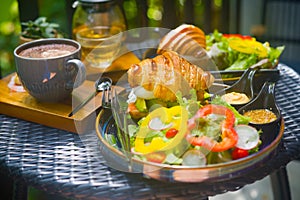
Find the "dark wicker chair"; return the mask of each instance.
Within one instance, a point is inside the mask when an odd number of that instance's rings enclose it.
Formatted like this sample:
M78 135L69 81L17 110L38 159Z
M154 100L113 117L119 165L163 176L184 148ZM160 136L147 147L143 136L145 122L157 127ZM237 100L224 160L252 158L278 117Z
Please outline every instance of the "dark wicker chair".
M263 6L263 10L261 22L265 30L264 34L261 36L262 40L268 41L275 45L285 45L285 50L281 57L281 61L289 65L295 69L299 74L300 70L300 62L298 53L300 50L300 4L300 0L265 0Z

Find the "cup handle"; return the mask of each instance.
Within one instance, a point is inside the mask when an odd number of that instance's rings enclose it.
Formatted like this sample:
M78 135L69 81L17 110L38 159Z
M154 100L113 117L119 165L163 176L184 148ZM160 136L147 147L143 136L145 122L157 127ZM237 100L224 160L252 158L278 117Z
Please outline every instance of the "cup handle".
M81 60L77 59L71 59L67 61L66 66L66 70L71 73L67 73L71 77L69 77L71 81L70 80L70 84L68 84L65 86L69 89L76 88L78 87L85 81L86 77L86 70L85 66L82 62ZM72 79L73 76L72 76L74 72L73 67L70 66L75 66L75 67L77 70L77 75L75 80Z

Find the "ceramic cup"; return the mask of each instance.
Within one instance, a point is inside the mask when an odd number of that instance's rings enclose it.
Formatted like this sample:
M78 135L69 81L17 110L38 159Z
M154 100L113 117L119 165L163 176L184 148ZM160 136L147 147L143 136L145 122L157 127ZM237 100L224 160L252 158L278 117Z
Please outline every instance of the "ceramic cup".
M78 42L69 39L55 38L45 39L37 40L20 45L14 50L14 54L17 74L22 84L29 94L37 99L38 101L53 102L61 101L71 95L73 89L81 85L85 81L86 70L84 65L81 61L81 46Z

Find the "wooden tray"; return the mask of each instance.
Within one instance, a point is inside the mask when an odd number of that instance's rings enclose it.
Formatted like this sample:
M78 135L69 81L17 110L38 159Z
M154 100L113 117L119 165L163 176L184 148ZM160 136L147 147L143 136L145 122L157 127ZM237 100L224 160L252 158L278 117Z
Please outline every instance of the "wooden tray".
M91 68L87 67L88 72L86 81L79 87L74 90L71 97L59 103L51 103L39 102L26 92L17 92L13 91L8 87L8 83L15 74L15 72L0 80L0 113L10 116L41 124L52 127L80 134L90 129L94 129L96 115L95 111L101 106L101 92L84 107L73 116L68 118L68 115L74 107L80 103L94 91L94 80L90 76L91 74L98 77L102 74L109 76L115 81L122 75L124 74L131 64L138 63L139 60L133 53L129 52L120 57L115 61L113 62L112 66L104 71L93 69L94 71L90 71Z

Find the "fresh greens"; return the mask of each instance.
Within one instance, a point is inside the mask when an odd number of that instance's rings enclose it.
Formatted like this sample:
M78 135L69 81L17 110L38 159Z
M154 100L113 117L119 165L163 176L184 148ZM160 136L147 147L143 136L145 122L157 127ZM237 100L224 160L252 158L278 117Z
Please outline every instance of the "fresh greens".
M239 124L248 124L250 120L251 119L247 117L242 115L232 106L225 101L219 96L216 96L212 101L211 103L214 104L218 105L222 105L228 108L233 111L234 114L236 118L236 123Z
M178 131L173 121L169 123L173 126L170 128L162 128L152 127L146 116L135 123L128 126L131 145L135 151L140 153L134 153L133 157L144 161L155 162L173 165L177 165L200 166L225 162L227 162L233 159L232 153L236 146L219 152L213 152L204 145L192 143L188 138L181 140L180 145L164 151L158 151L148 152L144 154L139 152L145 151L141 148L147 148L155 143L155 147L164 143L164 145L171 141L174 136L171 136L167 133L171 133L171 129L174 129ZM195 120L196 127L190 129L184 134L190 134L190 137L197 138L207 137L206 142L210 142L212 140L216 142L221 142L222 125L223 121L227 119L224 115L211 113L203 117L196 118ZM201 105L197 98L195 90L191 89L189 96L184 96L178 91L176 95L177 98L176 105L180 104L180 107L184 107L188 112L188 116L185 120L188 124L193 122L190 121L200 109L204 109L205 105ZM235 125L240 124L249 124L249 118L239 114L237 110L221 98L222 97L217 96L209 103L224 106L232 110L236 120ZM139 133L141 133L142 127L147 127L147 134L143 139L141 144L145 145L141 147ZM115 137L106 138L113 146L117 148L117 143ZM173 120L177 118L176 112L168 110L169 114L168 117ZM158 101L148 102L147 103L152 105L156 105ZM258 151L258 147L255 147L250 153ZM160 109L164 105L158 104L161 106L155 109ZM142 123L148 124L148 126L143 126ZM153 109L152 113L156 111ZM157 118L152 118L153 120Z
M211 114L204 118L198 118L197 120L198 128L191 131L191 135L199 137L203 136L207 136L214 139L214 140L218 140L220 136L221 128L221 123L224 119L225 121L225 117L222 115Z
M231 61L232 64L227 68L225 69L228 70L244 70L258 62L257 56L254 54L249 55L241 53L240 52L237 56L237 59L233 61Z
M265 65L261 67L266 68L272 68L277 64L278 60L284 49L284 46L280 46L275 48L270 46L269 42L262 43L258 42L255 38L248 36L244 36L237 34L222 34L216 30L211 34L206 36L207 53L212 59L220 70L244 70L248 68L252 65L258 62L262 59L268 58L269 62ZM257 44L265 51L267 56L262 56L262 54L256 53L249 51L245 48L254 49L259 47L254 47L250 45L247 46L246 42L253 45ZM230 43L233 39L239 42L237 47L241 47L240 51L231 47ZM247 53L243 52L244 49Z
M190 96L189 98L183 97L181 92L179 90L176 94L177 101L179 105L186 108L188 112L189 118L192 117L201 106L200 102L197 100L197 96L196 91L195 89L191 89L190 92Z

